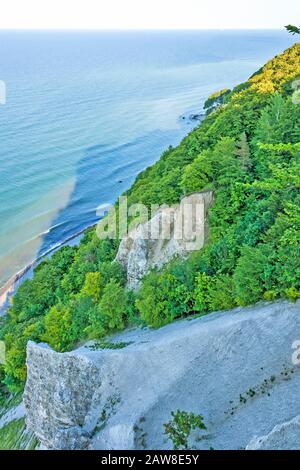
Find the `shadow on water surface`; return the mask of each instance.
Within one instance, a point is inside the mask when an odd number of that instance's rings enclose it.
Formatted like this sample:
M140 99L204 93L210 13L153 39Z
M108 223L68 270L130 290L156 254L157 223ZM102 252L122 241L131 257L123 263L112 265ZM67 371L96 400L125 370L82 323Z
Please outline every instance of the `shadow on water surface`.
M40 257L58 244L63 242L90 225L97 223L100 217L96 215L96 210L101 204L113 204L120 195L130 187L138 173L158 159L162 152L172 145L176 145L194 125L190 124L166 131L156 130L131 142L116 146L109 146L101 144L89 147L79 162L77 168L75 186L70 196L68 205L59 212L51 223L51 227L48 233L44 236L38 255Z

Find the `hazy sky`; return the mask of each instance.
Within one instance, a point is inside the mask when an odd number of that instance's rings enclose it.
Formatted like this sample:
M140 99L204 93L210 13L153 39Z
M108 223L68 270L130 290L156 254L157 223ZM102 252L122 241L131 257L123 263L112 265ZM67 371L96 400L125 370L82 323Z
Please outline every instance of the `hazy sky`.
M35 28L42 29L46 28L67 29L142 29L146 28L169 29L235 28L279 28L288 23L300 24L300 0L294 0L138 0L9 0L1 2L0 13L0 29L7 28Z

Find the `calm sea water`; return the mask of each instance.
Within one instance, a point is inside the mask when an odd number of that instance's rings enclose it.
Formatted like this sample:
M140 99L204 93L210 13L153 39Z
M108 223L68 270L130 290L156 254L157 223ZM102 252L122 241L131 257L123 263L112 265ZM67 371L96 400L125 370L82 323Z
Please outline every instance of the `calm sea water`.
M114 202L119 195L130 186L139 172L159 158L162 151L170 145L175 145L196 124L180 119L182 115L201 111L205 99L210 93L225 87L231 87L246 79L271 57L288 47L294 40L285 33L277 31L209 32L4 32L0 33L0 79L5 81L7 89L7 104L0 107L0 285L35 258L97 220L96 209L99 205Z

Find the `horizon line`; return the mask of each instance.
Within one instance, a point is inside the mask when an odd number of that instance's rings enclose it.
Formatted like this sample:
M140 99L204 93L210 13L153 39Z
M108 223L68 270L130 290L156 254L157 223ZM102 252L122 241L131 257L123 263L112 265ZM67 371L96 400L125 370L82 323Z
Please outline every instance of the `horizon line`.
M57 31L66 32L70 31L95 32L114 32L149 31L195 31L259 31L281 31L285 32L285 26L281 27L251 27L246 28L234 27L230 28L226 27L222 28L221 27L209 28L68 28L70 27L62 28L34 28L20 27L15 28L5 27L0 27L0 32L7 31Z

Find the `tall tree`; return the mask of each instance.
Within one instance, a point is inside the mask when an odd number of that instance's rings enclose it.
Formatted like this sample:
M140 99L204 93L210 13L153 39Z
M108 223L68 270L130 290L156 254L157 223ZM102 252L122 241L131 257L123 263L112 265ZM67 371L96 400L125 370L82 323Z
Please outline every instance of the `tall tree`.
M296 34L300 34L300 27L297 27L292 25L288 25L284 27L288 30L287 31L294 35Z
M246 132L243 132L240 137L236 144L236 149L235 153L239 158L242 168L246 171L251 170L252 166L250 150L250 147L248 143L247 138Z

